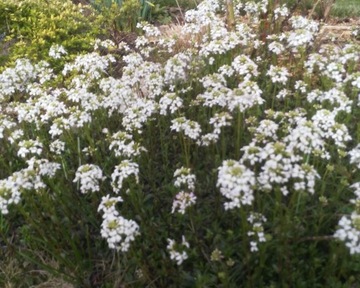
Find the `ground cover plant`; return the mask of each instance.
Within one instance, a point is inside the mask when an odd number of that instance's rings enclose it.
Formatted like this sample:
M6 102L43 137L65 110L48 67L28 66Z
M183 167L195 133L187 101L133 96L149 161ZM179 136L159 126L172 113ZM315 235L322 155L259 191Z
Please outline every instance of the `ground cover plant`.
M354 30L354 39L340 46L318 42L319 23L291 12L285 5L268 2L227 2L206 0L185 14L186 23L170 35L147 23L136 24L141 34L133 41L93 40L91 52L69 56L70 52L60 43L53 44L48 51L49 61L20 58L0 73L0 225L2 256L12 261L0 274L0 284L5 287L31 287L45 282L78 287L355 287L360 284L360 229L359 225L360 189L360 48L356 40L358 30Z

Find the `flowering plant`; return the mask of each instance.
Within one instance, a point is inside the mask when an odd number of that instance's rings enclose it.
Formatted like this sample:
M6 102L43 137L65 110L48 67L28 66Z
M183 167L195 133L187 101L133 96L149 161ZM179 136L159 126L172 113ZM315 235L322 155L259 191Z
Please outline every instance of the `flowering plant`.
M359 253L359 131L360 78L359 73L360 47L354 42L342 46L323 45L317 40L318 23L303 17L290 15L285 6L275 7L268 1L234 3L234 25L230 28L224 19L226 7L220 0L205 0L185 14L186 22L176 39L145 23L138 26L145 33L132 44L96 40L92 52L69 59L66 48L54 45L49 52L54 61L64 61L63 69L57 73L48 62L34 63L27 59L20 59L0 74L0 148L4 156L0 164L0 207L5 223L10 215L16 215L19 228L13 227L21 238L5 244L21 247L19 255L40 265L38 253L59 263L55 271L77 286L117 284L160 287L251 287L274 286L305 287L321 285L351 285L358 282L356 259L349 255ZM269 24L264 39L263 22L265 16Z

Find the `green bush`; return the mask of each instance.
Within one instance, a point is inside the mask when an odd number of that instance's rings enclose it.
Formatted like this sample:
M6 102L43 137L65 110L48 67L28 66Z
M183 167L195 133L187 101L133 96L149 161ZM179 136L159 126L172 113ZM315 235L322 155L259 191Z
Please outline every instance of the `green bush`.
M0 33L4 33L5 37L0 43L3 49L6 49L2 56L2 64L13 63L16 59L24 57L35 61L42 60L52 60L48 55L50 47L54 44L59 44L66 48L69 54L77 54L83 52L90 51L92 46L90 43L102 33L101 18L93 13L90 7L76 6L69 0L60 1L56 0L41 1L43 0L0 0Z

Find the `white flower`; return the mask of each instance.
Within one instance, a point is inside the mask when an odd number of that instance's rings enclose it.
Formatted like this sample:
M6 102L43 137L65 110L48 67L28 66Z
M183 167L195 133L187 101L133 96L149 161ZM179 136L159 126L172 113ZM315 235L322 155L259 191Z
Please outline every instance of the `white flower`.
M191 53L185 53L181 52L169 59L167 61L164 68L164 72L165 77L164 79L166 84L174 84L178 82L181 82L186 80L188 76L188 72L187 71L189 67L189 63L191 62Z
M148 22L143 21L138 23L137 22L136 28L141 29L145 32L146 37L160 37L161 35L160 30L155 26L148 23Z
M8 214L8 206L11 204L18 204L20 201L20 188L14 180L13 177L9 177L6 179L0 180L0 211L2 215Z
M108 195L102 197L101 203L100 204L98 208L98 212L102 212L105 214L119 215L115 207L117 203L122 202L123 202L123 200L121 196L114 197L110 197L109 193ZM104 217L106 217L105 215Z
M21 193L26 190L35 190L42 189L46 187L42 180L42 176L53 177L58 169L60 169L60 164L56 163L50 162L46 159L35 159L34 157L26 161L28 165L28 167L14 173L5 179L0 180L0 210L2 214L8 214L8 205L13 204L18 204L20 201Z
M24 131L20 129L15 129L17 130L12 131L8 140L11 144L15 143L16 141L17 140L24 136ZM28 153L27 151L26 155Z
M185 214L185 209L195 204L196 200L197 197L195 196L193 192L187 192L181 191L176 195L174 200L173 202L172 209L171 213L178 212L182 214Z
M181 245L177 245L177 243L173 240L171 239L167 239L168 242L167 249L168 250L170 255L170 259L175 261L178 264L176 265L181 265L185 259L186 260L188 257L188 256L185 250L186 248L190 248L189 244L186 240L184 236L182 236L182 241ZM181 248L182 251L180 252L175 249L177 248Z
M277 83L286 84L290 75L287 69L288 68L276 66L270 65L269 71L268 71L266 75L270 76L273 83Z
M197 144L203 146L209 146L209 145L217 142L219 138L219 134L217 133L208 133L206 134L201 136L201 141L198 141Z
M67 54L67 53L63 46L57 44L53 44L50 48L49 52L49 56L55 59L60 59L62 56Z
M289 15L289 10L286 6L285 4L280 7L279 7L274 10L275 20L276 20L280 17L285 17Z
M352 80L351 84L355 87L359 89L360 89L360 73L358 73L354 75L351 78Z
M159 102L160 108L160 114L162 115L166 115L168 109L170 110L170 114L172 114L177 111L183 106L183 100L174 93L167 93L161 98Z
M126 130L130 132L135 131L141 133L141 129L143 126L149 119L157 110L158 105L155 101L151 99L141 98L137 98L130 101L131 106L123 112L122 124Z
M113 48L117 47L116 46L114 42L109 39L102 40L98 39L96 39L94 43L94 50L100 50L101 47L108 49Z
M3 71L0 75L0 102L7 100L9 96L17 92L24 92L27 88L27 84L34 80L37 75L35 67L31 64L30 60L21 58L16 60L14 68L8 68Z
M65 142L61 141L58 139L54 141L49 145L49 147L51 152L55 153L56 155L60 155L64 152L65 148Z
M220 193L224 196L231 201L225 203L225 209L231 209L245 205L251 205L254 199L253 188L256 182L255 179L255 173L254 173L238 162L233 160L226 160L228 161L223 161L222 166L218 168L219 172L218 174L217 187L220 187Z
M29 139L30 140L26 140L20 141L18 145L20 148L17 153L19 157L25 158L28 154L33 154L40 155L42 151L43 146L41 142L37 140L33 140Z
M284 99L285 98L289 95L290 91L286 89L281 89L283 90L280 90L276 96L276 98L280 99Z
M266 142L266 138L268 139L277 140L277 134L276 134L279 127L280 126L271 120L266 119L261 121L255 131L256 132L255 137L258 143L259 142Z
M28 169L30 169L36 172L39 176L43 176L54 177L57 170L59 170L61 167L60 163L50 162L46 159L37 159L33 156L32 158L26 161L28 165Z
M119 193L123 185L123 181L129 177L130 175L134 175L135 177L136 182L138 183L139 179L138 178L139 171L139 167L137 163L131 162L129 160L125 160L120 163L120 164L116 166L114 171L111 176L112 180L111 184L115 193Z
M101 181L105 179L103 175L102 171L99 166L92 164L86 164L79 167L78 168L75 175L75 180L74 178L73 182L80 182L80 189L81 193L86 194L84 193L100 191L99 181Z
M194 174L191 174L191 168L181 167L174 172L174 176L176 179L174 185L177 187L181 187L183 184L188 189L192 191L195 189L195 185L196 177Z
M201 132L201 128L199 124L195 121L189 120L184 117L181 117L174 119L170 122L172 122L171 129L176 131L177 132L182 132L187 136L192 139L196 140L200 136Z
M65 64L62 74L65 76L69 74L72 71L80 72L87 76L89 80L95 79L99 79L109 66L111 62L115 62L114 56L110 55L100 56L98 53L94 52L89 54L81 55L77 56L74 62Z
M260 105L265 102L261 96L262 92L257 83L249 80L246 80L240 83L239 83L238 87L234 89L229 91L224 95L226 100L226 104L229 110L233 111L238 109L240 112L244 112L245 110L250 108L256 105Z
M141 146L132 139L132 135L122 131L119 131L111 136L111 140L112 140L109 146L109 149L114 151L116 157L122 156L125 157L131 157L140 155L141 152L146 150L145 148Z
M114 214L104 214L104 219L101 225L101 236L107 240L109 248L119 250L126 253L130 247L130 243L135 240L135 238L139 233L139 226L135 221L126 219L121 216Z
M336 232L335 231L334 237L344 242L346 246L350 249L350 254L356 254L360 253L360 215L359 215L355 212L353 212L350 217L350 218L347 216L343 216L338 223L339 227Z
M232 67L239 75L246 76L246 78L250 78L252 76L258 76L259 73L257 64L251 60L248 56L244 55L240 55L236 57L235 57L231 65Z
M311 121L308 121L304 118L299 118L297 121L297 126L293 128L287 136L285 136L283 140L287 143L289 150L299 150L306 154L321 152L321 157L327 159L329 155L325 148L325 142L322 136L323 134L320 128L316 124Z
M348 154L350 157L350 163L353 164L355 164L360 170L360 144L357 145L357 146L350 151L349 150Z
M213 125L214 127L213 133L218 134L220 134L222 126L223 127L230 126L231 124L231 120L234 118L227 112L224 112L220 113L215 113L215 114L211 119L210 117L209 123Z
M278 42L274 41L272 42L268 45L268 50L272 52L277 55L281 54L285 49L284 45Z
M302 93L306 93L307 84L303 81L301 80L299 80L295 82L294 88L295 90L299 90Z
M241 152L242 150L244 153L240 161L241 163L248 162L251 164L249 165L255 165L255 163L258 163L262 161L260 154L262 150L262 148L258 146L254 145L257 143L255 142L251 142L250 144L241 148Z

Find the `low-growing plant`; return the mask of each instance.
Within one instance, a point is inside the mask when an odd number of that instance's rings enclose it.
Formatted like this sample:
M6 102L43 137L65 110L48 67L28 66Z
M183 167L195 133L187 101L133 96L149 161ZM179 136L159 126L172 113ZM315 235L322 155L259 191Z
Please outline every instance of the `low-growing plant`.
M320 25L316 22L298 15L291 15L285 5L277 6L267 2L233 2L234 21L229 28L224 2L204 0L197 8L186 13L186 22L173 37L163 36L159 29L143 22L137 25L145 33L132 43L136 50L123 42L116 45L108 40L95 42L94 51L71 60L62 58L66 53L63 46L51 46L53 61L66 61L62 71L55 73L47 63L18 59L13 67L5 69L0 75L0 180L1 237L4 247L29 263L32 269L41 269L78 287L349 287L359 285L360 235L359 223L360 151L359 97L360 89L360 47L354 42L340 47L319 43L316 37Z

